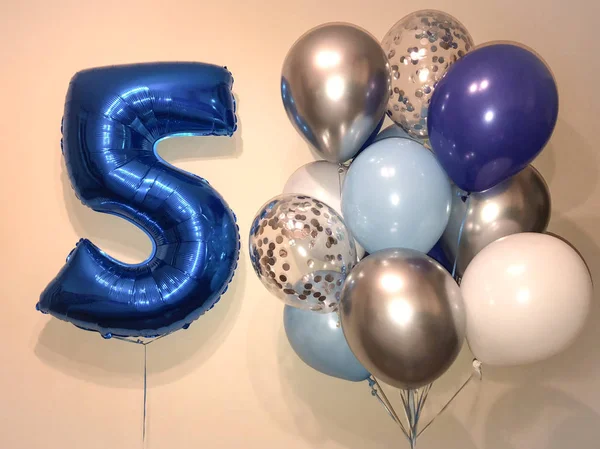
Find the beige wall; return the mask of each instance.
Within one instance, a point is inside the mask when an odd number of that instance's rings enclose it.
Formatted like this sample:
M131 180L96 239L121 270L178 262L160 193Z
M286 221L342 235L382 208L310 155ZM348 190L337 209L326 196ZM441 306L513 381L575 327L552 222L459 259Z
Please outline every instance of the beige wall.
M143 233L124 221L92 212L78 203L69 186L59 148L61 118L64 96L71 75L82 68L119 63L161 60L196 60L228 65L234 74L241 126L234 139L171 139L162 146L162 154L175 165L210 179L238 214L244 241L241 263L232 287L219 305L187 330L149 345L149 408L148 449L200 448L379 449L404 446L396 429L369 394L365 384L352 384L326 377L304 366L289 349L282 328L282 305L264 289L250 268L245 240L253 214L263 201L278 193L295 168L311 159L310 152L289 124L279 97L280 68L287 50L299 35L318 23L336 20L354 22L381 38L395 21L415 8L432 7L445 10L461 19L478 43L495 39L521 40L541 53L555 71L561 97L561 109L555 136L536 164L549 183L555 204L551 229L577 245L588 261L597 281L600 277L600 215L599 158L595 139L600 127L598 11L595 1L519 0L439 0L426 3L386 0L253 1L111 0L102 1L4 0L0 7L0 99L0 127L2 214L0 342L0 449L128 449L140 447L143 348L118 341L109 341L35 312L36 299L80 237L88 237L111 254L129 261L143 260L151 248ZM598 448L600 439L600 310L595 304L590 322L574 347L554 359L530 367L488 370L483 385L470 387L428 431L420 447L451 449L535 449ZM465 352L450 374L442 379L431 404L439 404L468 371L470 355Z

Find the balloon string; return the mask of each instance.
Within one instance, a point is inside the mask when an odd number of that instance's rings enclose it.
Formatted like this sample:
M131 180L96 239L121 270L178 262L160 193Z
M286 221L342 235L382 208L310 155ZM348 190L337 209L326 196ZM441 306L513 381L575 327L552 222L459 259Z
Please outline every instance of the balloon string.
M400 394L409 430L406 429L381 387L374 376L370 376L367 380L371 389L371 393L380 403L392 419L400 428L413 449L416 447L417 440L425 430L427 430L437 417L441 415L464 389L470 383L477 379L482 380L482 365L480 361L475 358L472 363L473 370L467 379L444 405L427 423L421 430L418 430L418 424L426 403L429 394L433 384L429 384L422 388L410 390L400 390Z
M415 448L419 434L418 429L420 418L430 391L433 384L429 384L419 389L413 389L401 390L400 394L404 407L405 414L407 421L409 424L410 433L408 438L411 448Z
M418 437L432 424L434 420L444 412L465 387L475 379L481 380L482 376L481 363L479 360L475 359L473 361L473 370L471 374L467 379L461 386L454 394L439 411L436 415L432 417L430 421L418 432L417 437Z
M142 447L145 447L146 436L147 418L147 345L148 345L168 335L169 334L164 334L149 341L145 341L139 338L133 339L128 337L112 336L116 339L125 342L142 345L144 349L143 379L143 409L142 432Z
M388 414L392 419L400 428L406 438L410 438L407 431L384 392L375 378L372 376L367 379L367 380L371 389L371 393L380 403L384 408Z
M456 274L457 264L459 259L460 251L460 244L464 228L468 215L469 209L470 193L467 193L465 203L465 213L459 229L457 241L456 253L453 266L452 273L452 277L457 280ZM463 197L462 193L459 194Z
M400 395L403 403L405 415L409 428L409 435L406 437L409 441L411 449L415 449L417 436L416 430L418 423L419 406L415 405L415 396L419 394L418 390L410 389L408 390L402 390ZM420 404L422 400L418 399L418 403Z

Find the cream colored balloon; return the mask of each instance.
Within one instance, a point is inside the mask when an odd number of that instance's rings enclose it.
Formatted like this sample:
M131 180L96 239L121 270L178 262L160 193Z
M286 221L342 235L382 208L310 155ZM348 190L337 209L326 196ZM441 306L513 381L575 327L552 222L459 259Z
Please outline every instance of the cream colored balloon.
M462 279L461 288L467 314L467 339L472 352L481 362L491 365L515 365L536 362L552 356L567 348L575 339L582 329L589 311L593 291L590 273L583 259L568 243L551 235L534 233L519 233L500 239L484 248L472 261L467 268Z
M330 162L321 160L306 164L297 169L290 177L286 183L282 193L287 194L300 194L310 196L323 202L342 215L341 206L341 189L347 170L344 166ZM358 260L362 259L365 255L365 251L355 239L356 249Z

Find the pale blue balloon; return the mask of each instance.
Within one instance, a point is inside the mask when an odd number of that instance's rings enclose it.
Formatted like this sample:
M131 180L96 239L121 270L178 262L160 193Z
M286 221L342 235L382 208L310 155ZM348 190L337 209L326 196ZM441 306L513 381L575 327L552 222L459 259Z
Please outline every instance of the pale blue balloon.
M336 312L322 314L300 309L286 305L284 311L284 326L287 337L294 351L305 363L316 370L328 375L350 381L358 382L367 379L371 374L363 367L350 350L345 338Z
M345 222L355 238L369 253L388 248L405 248L414 249L425 253L429 252L441 236L447 224L450 211L452 190L449 179L433 154L417 142L403 138L389 138L378 141L367 148L352 162L344 182L342 196L342 210Z

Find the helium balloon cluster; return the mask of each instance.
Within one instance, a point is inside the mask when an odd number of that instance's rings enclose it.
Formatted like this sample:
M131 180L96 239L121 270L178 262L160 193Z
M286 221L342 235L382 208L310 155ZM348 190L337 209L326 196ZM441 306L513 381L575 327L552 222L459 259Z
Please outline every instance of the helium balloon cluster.
M259 209L250 234L250 255L257 274L266 286L287 304L284 315L285 330L292 347L304 362L323 373L352 381L375 377L407 392L427 385L443 374L456 358L465 338L476 357L486 365L508 365L534 362L555 355L573 342L585 322L592 294L592 282L584 260L568 242L545 233L552 212L549 189L541 174L530 165L551 137L558 115L558 91L550 68L534 51L518 43L492 42L476 46L466 28L455 18L441 11L425 10L412 13L398 21L379 43L371 34L353 25L340 23L325 24L307 32L291 47L283 63L281 90L284 107L292 124L322 161L314 161L294 171L282 192ZM375 136L386 113L394 123Z

